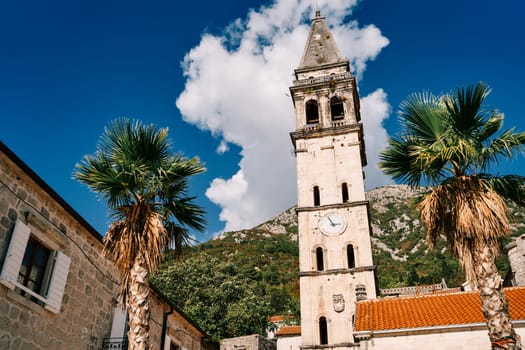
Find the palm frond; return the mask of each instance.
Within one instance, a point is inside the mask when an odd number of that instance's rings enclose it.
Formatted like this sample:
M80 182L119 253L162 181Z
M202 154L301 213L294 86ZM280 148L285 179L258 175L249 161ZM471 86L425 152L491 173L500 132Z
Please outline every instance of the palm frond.
M468 86L465 88L458 88L455 94L447 94L444 99L447 108L451 126L455 129L455 132L467 138L482 127L484 122L483 113L483 102L489 94L491 90L486 84L480 82L475 85Z
M416 137L406 137L398 139L392 138L389 141L389 147L380 153L378 167L386 174L391 176L396 180L406 183L411 186L417 186L423 183L437 184L447 170L444 165L442 153L440 153L441 149L434 144L429 146Z
M490 187L494 191L503 198L511 201L519 205L525 205L525 176L515 175L494 176L487 174L480 174L479 177L483 179Z
M187 226L193 229L201 232L204 230L206 222L205 216L205 211L198 205L194 203L195 197L185 197L183 198L179 198L171 202L168 207L169 207L171 216L182 225Z
M406 134L419 139L423 143L429 145L438 141L445 130L441 121L439 115L444 112L444 107L440 99L428 93L421 93L411 95L400 104L400 109L398 113L400 118L400 122L406 127Z
M474 249L478 249L480 244L492 247L498 246L501 238L507 236L510 232L508 208L500 195L495 191L482 178L466 176L462 177L449 179L446 184L438 186L420 202L421 219L425 224L427 232L427 242L432 248L441 236L445 237L452 252L458 259L465 271L467 278L473 282L475 276L473 268L474 264L471 253Z
M481 165L481 169L486 169L493 164L497 164L501 158L512 159L517 152L523 154L524 150L523 141L524 137L523 133L515 133L513 128L505 131L500 135L492 140L487 146L482 149L481 154L482 161Z
M439 184L439 177L471 175L485 171L504 158L510 159L518 152L524 153L525 133L516 133L513 128L498 135L503 125L503 114L485 107L484 102L491 89L485 84L481 82L439 97L426 93L410 95L400 106L400 121L404 128L398 137L390 142L380 161L381 168L395 179L412 185L416 182L428 180ZM401 162L398 166L391 164L396 160ZM418 170L423 174L417 175Z
M478 143L482 143L488 140L492 137L499 131L500 131L503 125L504 116L500 113L493 111L487 119L484 124L480 129L476 136Z

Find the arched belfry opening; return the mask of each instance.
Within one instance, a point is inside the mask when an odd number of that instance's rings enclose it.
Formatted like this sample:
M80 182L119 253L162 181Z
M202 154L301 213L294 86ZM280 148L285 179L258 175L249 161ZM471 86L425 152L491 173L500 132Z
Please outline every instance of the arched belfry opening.
M316 100L311 99L306 102L306 123L309 124L315 124L319 123L319 113L318 104Z
M336 96L333 96L330 100L331 121L335 121L340 120L344 118L344 114L343 101L340 97Z
M328 337L327 322L326 317L323 316L319 318L319 329L320 345L327 345L328 343Z

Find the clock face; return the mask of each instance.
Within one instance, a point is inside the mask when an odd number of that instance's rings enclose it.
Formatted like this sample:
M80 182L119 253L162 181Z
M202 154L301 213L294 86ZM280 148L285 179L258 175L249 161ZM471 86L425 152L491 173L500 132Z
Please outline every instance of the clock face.
M329 235L338 235L345 231L346 227L346 221L343 215L335 212L331 212L324 215L320 218L319 223L319 227L322 233Z

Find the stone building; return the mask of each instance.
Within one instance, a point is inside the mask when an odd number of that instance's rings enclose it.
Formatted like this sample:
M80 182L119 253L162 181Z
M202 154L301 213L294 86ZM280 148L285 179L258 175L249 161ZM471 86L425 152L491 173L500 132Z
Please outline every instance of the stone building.
M102 254L102 236L4 144L0 142L0 349L13 350L26 349L43 350L78 349L99 350L104 348L125 349L125 313L116 304L118 289L118 275L112 265ZM151 335L152 349L170 350L175 349L198 350L209 347L205 341L206 334L157 291L153 290L152 297ZM113 336L119 339L107 340Z

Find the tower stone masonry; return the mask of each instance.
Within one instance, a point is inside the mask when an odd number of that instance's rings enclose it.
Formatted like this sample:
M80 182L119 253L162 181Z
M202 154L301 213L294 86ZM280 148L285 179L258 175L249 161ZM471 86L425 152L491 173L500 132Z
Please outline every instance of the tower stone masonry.
M349 61L340 52L324 17L317 11L311 23L311 28L300 64L295 71L295 79L290 89L295 111L296 129L290 133L296 157L297 172L299 255L300 260L301 338L301 349L317 349L322 348L343 349L355 346L352 332L356 301L376 298L375 269L372 259L368 205L365 195L363 167L367 164L356 81L350 71Z

